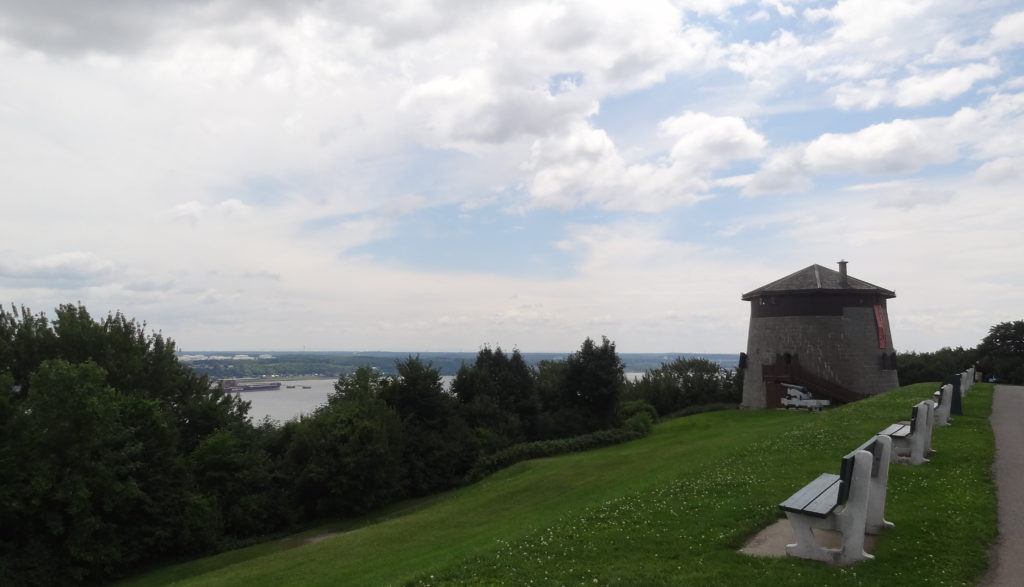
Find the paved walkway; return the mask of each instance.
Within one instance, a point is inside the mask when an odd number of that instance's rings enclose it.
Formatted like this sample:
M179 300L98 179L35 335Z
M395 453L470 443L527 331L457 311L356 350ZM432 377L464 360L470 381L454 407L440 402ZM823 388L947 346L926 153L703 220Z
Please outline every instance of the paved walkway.
M995 471L998 499L999 536L992 552L990 570L980 584L984 587L1019 587L1024 581L1024 424L1024 386L996 385L991 420L996 446Z

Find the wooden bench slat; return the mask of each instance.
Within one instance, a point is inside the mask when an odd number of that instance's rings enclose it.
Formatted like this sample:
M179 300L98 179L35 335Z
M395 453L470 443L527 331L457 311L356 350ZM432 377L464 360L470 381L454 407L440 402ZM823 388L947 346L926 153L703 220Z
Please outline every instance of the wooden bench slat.
M839 492L840 476L828 473L824 473L805 486L779 505L782 510L797 513L803 513L824 518L838 505L837 500Z
M816 499L809 504L804 509L804 513L817 517L826 518L839 504L839 496L841 489L845 484L841 481L837 481Z
M905 437L911 434L911 428L909 423L900 422L902 423L896 423L891 425L878 434L894 437Z

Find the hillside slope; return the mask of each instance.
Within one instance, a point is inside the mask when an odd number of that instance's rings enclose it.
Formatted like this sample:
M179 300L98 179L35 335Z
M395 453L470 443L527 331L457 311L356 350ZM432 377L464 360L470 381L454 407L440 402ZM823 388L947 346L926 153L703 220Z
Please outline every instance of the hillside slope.
M991 479L992 437L987 418L991 407L991 386L978 386L965 401L965 413L950 427L937 430L933 441L938 453L927 466L892 468L887 518L897 523L879 542L875 559L848 569L831 568L801 560L751 558L735 552L749 536L781 516L775 505L822 471L837 472L840 457L889 423L909 416L911 406L935 389L935 384L920 384L820 414L774 411L709 413L661 423L647 439L596 451L522 463L466 488L435 497L428 506L404 515L354 529L323 541L283 550L302 541L285 541L166 568L137 578L125 584L152 585L181 581L183 585L481 584L582 583L730 585L771 582L783 585L882 584L901 577L917 584L973 584L985 570L988 548L995 535L995 494ZM921 572L912 567L924 561L944 561Z

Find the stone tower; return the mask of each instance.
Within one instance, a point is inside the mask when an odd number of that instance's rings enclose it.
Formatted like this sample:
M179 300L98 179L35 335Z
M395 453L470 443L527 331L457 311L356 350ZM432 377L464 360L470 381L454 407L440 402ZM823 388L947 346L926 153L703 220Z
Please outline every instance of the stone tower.
M802 385L817 395L842 404L898 387L895 355L887 313L887 300L896 296L894 292L847 275L846 261L840 261L838 272L819 265L813 265L742 295L742 299L751 302L751 309L747 350L741 358L741 366L745 367L742 408L753 409L778 407L785 392L784 383Z

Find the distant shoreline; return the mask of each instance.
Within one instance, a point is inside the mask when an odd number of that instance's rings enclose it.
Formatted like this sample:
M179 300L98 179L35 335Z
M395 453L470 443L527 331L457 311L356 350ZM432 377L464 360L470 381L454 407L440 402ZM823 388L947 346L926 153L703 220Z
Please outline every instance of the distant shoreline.
M393 376L397 374L396 364L410 356L419 358L436 370L441 377L454 377L463 364L472 364L478 353L418 353L376 352L362 354L340 353L293 353L278 355L263 354L263 358L248 356L238 353L220 355L215 358L205 355L180 353L178 358L198 374L207 376L214 382L225 379L232 379L242 382L287 382L296 380L315 381L333 381L344 375L354 373L358 368L367 366L384 375ZM734 369L738 367L739 354L703 353L619 353L625 372L632 374L631 379L681 358L702 358L718 364L727 369ZM524 360L531 368L537 368L542 361L558 361L566 359L569 354L539 353L521 353Z
M395 375L397 363L409 357L417 357L434 367L442 377L455 375L463 364L473 363L478 352L424 352L414 353L384 351L360 353L350 352L293 352L277 354L266 353L254 354L231 351L216 355L183 351L178 353L179 359L198 373L217 379L257 380L318 379L335 379L341 375L352 373L359 367L368 366L386 375ZM641 373L655 369L680 358L702 358L718 364L727 369L734 369L738 366L739 352L730 354L720 353L617 353L627 372ZM521 356L528 365L535 367L544 361L557 361L566 359L571 353L538 353L520 352Z

